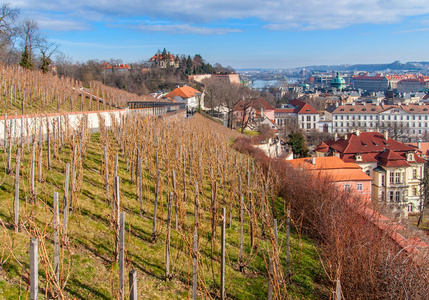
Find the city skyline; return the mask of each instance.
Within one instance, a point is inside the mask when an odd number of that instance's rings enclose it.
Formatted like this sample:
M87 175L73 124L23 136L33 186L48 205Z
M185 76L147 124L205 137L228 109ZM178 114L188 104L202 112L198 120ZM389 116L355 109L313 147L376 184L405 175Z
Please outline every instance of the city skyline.
M159 49L165 48L175 54L201 54L206 61L213 64L217 62L237 69L246 68L288 68L312 65L326 65L369 63L389 63L395 61L428 61L425 50L429 45L429 41L424 38L429 30L429 8L424 1L381 1L377 3L369 0L353 1L327 1L305 0L298 3L290 0L265 2L253 1L158 1L156 5L146 2L122 1L120 7L112 0L86 2L79 0L71 2L61 0L54 3L48 1L20 0L10 4L14 7L21 9L22 17L34 18L43 32L51 40L62 45L60 50L75 61L85 61L89 59L108 60L112 58L121 59L126 63L147 60Z

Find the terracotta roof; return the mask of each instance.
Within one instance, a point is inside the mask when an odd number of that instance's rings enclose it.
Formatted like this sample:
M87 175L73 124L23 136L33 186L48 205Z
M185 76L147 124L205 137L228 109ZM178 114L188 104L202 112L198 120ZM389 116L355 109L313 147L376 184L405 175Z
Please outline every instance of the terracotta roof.
M339 105L337 108L336 105L333 105L327 109L330 112L334 114L377 114L383 111L384 110L383 106L374 104L345 104L343 105Z
M344 181L370 181L373 179L362 171L360 166L354 163L347 163L338 157L332 156L327 157L321 157L305 158L295 159L287 162L291 164L291 165L313 171L319 171L323 175L331 177L333 182ZM311 163L313 159L315 164Z
M303 101L296 99L290 101L290 104L295 107L295 112L298 114L319 114L317 110L316 110L311 106L307 103Z
M407 145L414 147L417 149L419 149L421 153L427 156L429 155L429 142L422 142L418 143L407 143ZM418 148L418 144L420 144L420 148Z
M376 162L378 161L376 157L377 153L364 153L360 155L363 157L362 158L362 162ZM356 162L356 154L342 154L341 157L345 162Z
M321 152L328 152L329 150L329 146L325 143L323 142L315 148L314 151Z
M350 133L346 135L347 139L330 140L324 142L333 149L341 153L346 154L381 152L385 149L390 149L396 152L399 151L414 151L415 149L400 142L389 138L385 139L384 135L378 132L361 132L358 137L355 133Z
M421 103L420 105L418 104L401 105L401 109L409 113L418 114L429 114L429 105Z
M387 75L379 74L379 73L375 75L369 75L366 73L364 74L354 75L353 78L355 80L368 80L381 81L386 79L387 80L399 80L403 79L412 78L416 76L414 75Z
M174 61L177 58L173 55L168 53L165 57L161 54L156 54L149 59L150 62L156 62L164 60Z
M326 157L301 158L292 160L291 159L290 163L295 166L305 167L311 169L316 170L339 169L361 169L357 164L353 163L347 163L338 157L332 156L328 156ZM312 160L315 160L313 165Z
M294 113L295 109L289 108L285 108L287 109L275 109L274 112L277 113Z
M429 77L427 76L419 76L415 78L409 78L400 80L398 83L399 84L405 83L408 82L416 82L425 83L423 82L429 81Z
M105 62L101 65L101 69L131 69L131 67L126 64L121 64L113 65L113 66L109 64L106 62Z
M183 86L185 87L181 87L177 88L165 96L167 98L171 100L178 96L182 97L184 99L194 97L198 94L201 94L201 92L193 88L188 86Z

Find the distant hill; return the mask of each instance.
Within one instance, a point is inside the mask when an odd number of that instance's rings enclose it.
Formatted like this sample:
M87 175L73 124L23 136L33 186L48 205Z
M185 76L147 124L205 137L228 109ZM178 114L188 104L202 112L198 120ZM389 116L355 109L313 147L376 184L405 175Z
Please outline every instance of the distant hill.
M401 63L400 61L396 61L388 64L366 64L344 65L327 65L309 66L305 66L305 70L313 70L336 71L366 71L371 72L387 70L414 70L416 71L429 69L429 62L425 61L417 62L411 62Z
M285 69L289 72L295 72L300 71L304 68L309 71L318 71L322 72L327 71L365 71L372 72L388 70L399 71L407 70L414 71L429 71L429 61L411 62L402 63L399 61L395 61L387 64L359 64L347 65L349 64L341 65L315 65L292 68ZM244 69L237 69L238 72L251 72L258 71L262 72L267 71L271 72L276 69L250 68L246 68Z

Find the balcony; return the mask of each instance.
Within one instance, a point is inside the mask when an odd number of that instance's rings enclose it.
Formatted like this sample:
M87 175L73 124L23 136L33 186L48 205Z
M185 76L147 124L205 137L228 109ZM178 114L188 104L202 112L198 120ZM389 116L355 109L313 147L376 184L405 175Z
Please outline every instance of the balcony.
M387 187L396 188L408 188L409 186L409 185L403 182L389 182Z

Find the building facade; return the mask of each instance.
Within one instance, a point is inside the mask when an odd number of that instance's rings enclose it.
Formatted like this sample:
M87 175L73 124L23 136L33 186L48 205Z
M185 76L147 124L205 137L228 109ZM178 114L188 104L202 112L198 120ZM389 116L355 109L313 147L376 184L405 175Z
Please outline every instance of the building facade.
M343 104L343 105L336 104L328 108L325 113L332 121L332 133L344 133L349 132L353 129L359 129L362 131L375 131L388 130L391 136L395 138L406 138L423 136L428 132L429 118L429 105L425 103L420 102L418 103L411 103L392 105L360 103Z
M378 202L384 211L397 217L406 217L409 212L419 212L421 208L420 182L424 175L424 166L425 160L416 154L416 148L407 145L388 137L387 131L383 134L376 132L362 132L358 131L344 135L344 137L326 141L318 147L320 156L336 156L340 158L345 162L353 162L359 165L364 172L373 179L372 184L372 199Z
M373 75L366 73L360 73L360 74L353 76L353 84L354 88L360 89L372 92L379 91L387 91L390 83L391 89L396 89L399 81L406 79L416 77L413 75L385 75L380 73Z
M300 100L294 99L288 104L284 108L274 110L274 119L277 126L298 126L302 129L306 131L315 130L320 130L319 122L320 118L319 116L319 112L307 103Z
M295 159L288 162L295 167L307 170L317 175L327 176L340 190L348 193L352 196L359 196L364 202L370 202L372 193L372 185L371 187L372 178L362 171L358 164L351 162L345 162L337 156L328 156L326 157L316 157Z

